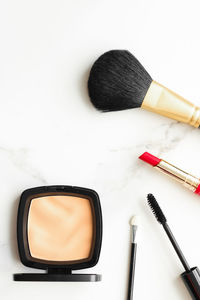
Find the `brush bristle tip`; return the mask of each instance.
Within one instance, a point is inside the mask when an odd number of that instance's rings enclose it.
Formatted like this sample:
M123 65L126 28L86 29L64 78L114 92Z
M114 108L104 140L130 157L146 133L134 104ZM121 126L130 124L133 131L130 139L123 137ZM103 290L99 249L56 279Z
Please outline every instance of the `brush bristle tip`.
M141 106L148 89L152 81L151 77L137 59L127 50L112 50L103 54L96 60L91 69L88 81L88 90L91 101L96 108L104 112L109 111L115 111L139 107Z
M140 222L139 217L138 215L134 215L134 217L133 215L130 221L131 226L138 226L139 224L139 220Z

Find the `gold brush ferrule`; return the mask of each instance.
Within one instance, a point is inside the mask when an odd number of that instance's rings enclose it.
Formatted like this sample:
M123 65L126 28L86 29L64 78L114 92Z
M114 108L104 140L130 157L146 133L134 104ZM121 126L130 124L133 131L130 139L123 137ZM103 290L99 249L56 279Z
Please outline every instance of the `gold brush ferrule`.
M182 122L187 123L195 127L200 127L200 107L196 106L192 103L165 87L158 83L153 80L142 103L141 107L148 110L176 120Z
M200 183L200 180L196 177L182 170L163 160L162 160L154 167L156 168L160 169L159 170L172 177L176 180L180 182L185 186L194 192L195 192Z

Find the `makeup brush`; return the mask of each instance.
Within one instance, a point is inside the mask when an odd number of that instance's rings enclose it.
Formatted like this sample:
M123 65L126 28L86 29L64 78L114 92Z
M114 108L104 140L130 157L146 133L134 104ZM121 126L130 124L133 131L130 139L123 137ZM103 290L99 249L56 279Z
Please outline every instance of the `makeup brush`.
M163 227L176 252L185 270L185 272L181 274L182 279L190 294L192 298L192 299L199 300L200 298L200 272L198 268L197 267L191 268L190 267L179 246L168 224L167 225L167 220L158 203L155 198L152 194L148 194L147 197L148 203L155 216L157 220Z
M91 69L88 81L88 90L91 101L96 108L104 112L112 111L116 111L140 107L148 110L176 120L182 122L187 123L195 127L200 127L200 108L153 80L146 70L141 64L129 51L123 50L112 50L103 54L96 60Z
M135 264L136 260L137 244L135 243L135 239L138 226L138 216L133 216L131 219L130 223L131 227L131 250L130 263L129 276L128 291L128 295L127 300L132 300L133 298L134 279L135 275Z

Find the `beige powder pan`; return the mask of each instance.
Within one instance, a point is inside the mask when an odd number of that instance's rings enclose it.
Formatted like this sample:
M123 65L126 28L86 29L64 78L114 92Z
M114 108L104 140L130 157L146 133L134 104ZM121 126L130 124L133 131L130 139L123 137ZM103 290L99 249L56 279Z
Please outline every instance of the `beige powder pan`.
M45 274L32 273L14 274L14 280L22 281L99 281L102 276L95 274L72 274L72 270L87 268L94 266L98 261L100 253L102 236L102 217L99 197L97 193L90 189L67 186L47 186L29 189L23 192L21 196L18 212L17 232L19 255L23 264L30 267L48 270Z
M58 261L69 261L84 260L89 258L92 249L93 239L93 217L92 208L89 199L74 196L58 195L41 197L32 200L29 211L28 224L28 237L30 253L32 257L45 260Z

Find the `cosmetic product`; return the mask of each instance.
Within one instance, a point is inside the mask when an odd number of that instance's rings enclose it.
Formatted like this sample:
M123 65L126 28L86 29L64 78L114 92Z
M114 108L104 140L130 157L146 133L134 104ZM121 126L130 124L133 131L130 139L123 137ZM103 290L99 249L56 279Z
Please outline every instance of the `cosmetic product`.
M91 69L88 82L88 90L91 101L96 108L104 112L111 111L115 111L140 107L176 120L182 122L187 123L195 127L200 127L200 108L153 80L146 70L140 63L129 51L123 50L112 50L103 54L96 60Z
M17 228L17 232L18 248L21 261L24 265L33 268L43 269L47 271L46 273L30 273L14 274L14 281L101 281L101 275L95 274L72 274L72 270L84 269L96 265L99 259L102 239L102 216L100 202L98 194L93 190L85 188L70 186L61 186L46 186L33 188L26 190L22 193L18 209Z
M128 292L127 300L132 300L133 298L134 279L135 277L135 266L136 260L137 244L135 243L135 239L138 226L138 216L133 216L131 219L130 226L131 224L131 249L130 262L129 275Z
M181 183L186 187L195 193L199 195L200 195L200 179L178 168L164 160L157 157L147 152L145 152L138 158L140 159L151 165L155 168L168 175Z
M157 220L163 227L176 252L185 270L185 272L181 274L181 277L193 300L200 300L200 272L198 268L196 267L190 268L190 267L179 246L167 222L167 220L165 216L155 198L152 194L147 194L148 203Z

